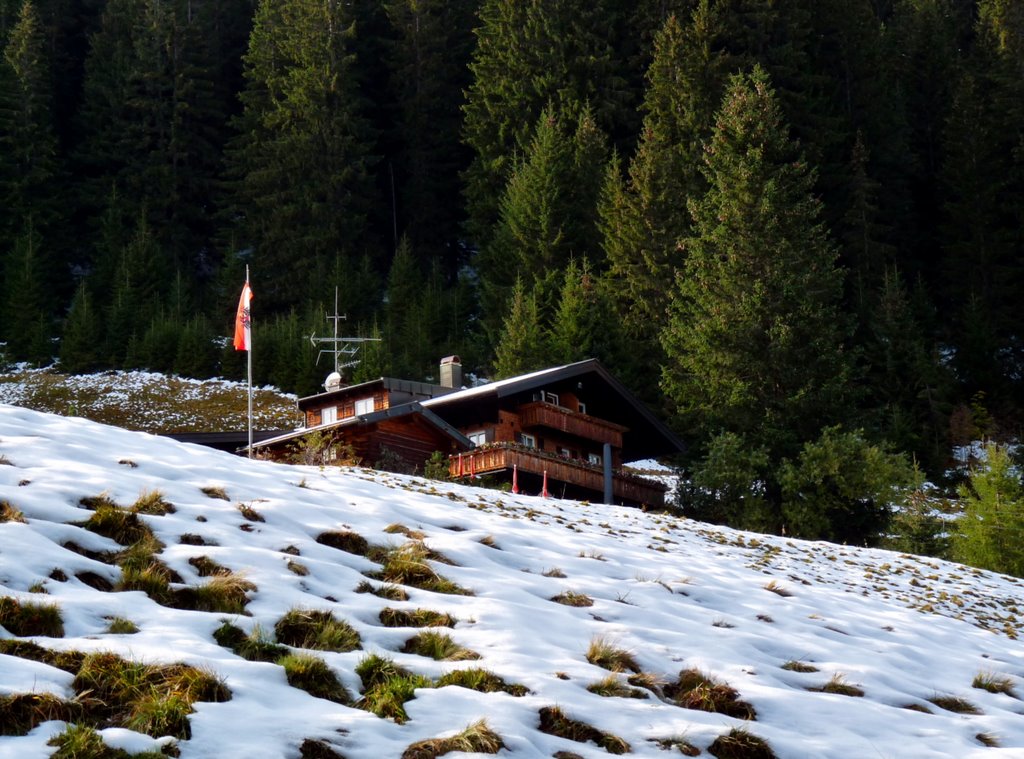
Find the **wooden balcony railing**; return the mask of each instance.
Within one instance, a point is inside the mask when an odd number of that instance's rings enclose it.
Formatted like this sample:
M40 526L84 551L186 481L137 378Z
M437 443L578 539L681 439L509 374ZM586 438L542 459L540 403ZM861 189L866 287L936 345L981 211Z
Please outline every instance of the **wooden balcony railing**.
M546 470L550 483L560 482L597 493L603 493L604 481L602 467L510 443L495 443L449 457L449 475L456 478L512 471L514 465L521 474L530 474L542 476ZM612 480L613 494L616 501L659 507L663 505L668 487L660 483L619 470L614 472Z
M542 427L553 429L585 439L605 443L610 443L613 447L621 449L623 442L623 435L627 428L616 424L544 402L532 402L519 407L518 412L523 429Z

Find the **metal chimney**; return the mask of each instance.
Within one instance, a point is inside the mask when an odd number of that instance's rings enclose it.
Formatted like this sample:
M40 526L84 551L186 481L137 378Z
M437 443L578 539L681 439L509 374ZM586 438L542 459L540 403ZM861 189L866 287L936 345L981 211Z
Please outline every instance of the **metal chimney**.
M442 358L440 366L440 385L447 388L458 389L462 387L462 371L460 358L456 354Z

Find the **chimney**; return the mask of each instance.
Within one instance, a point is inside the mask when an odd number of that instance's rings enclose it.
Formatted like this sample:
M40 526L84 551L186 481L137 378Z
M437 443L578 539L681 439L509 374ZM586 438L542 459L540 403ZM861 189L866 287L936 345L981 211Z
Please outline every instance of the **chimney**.
M440 366L440 385L447 388L458 389L462 387L462 371L460 359L456 354L442 358Z

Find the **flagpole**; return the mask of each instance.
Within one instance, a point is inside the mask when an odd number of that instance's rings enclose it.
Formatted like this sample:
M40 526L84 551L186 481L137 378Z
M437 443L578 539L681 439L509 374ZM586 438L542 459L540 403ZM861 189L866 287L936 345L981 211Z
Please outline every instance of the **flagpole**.
M252 341L251 312L250 314L249 343L247 353L247 379L248 401L248 458L253 458L253 409L252 386ZM246 264L246 284L248 287L249 281L249 268Z

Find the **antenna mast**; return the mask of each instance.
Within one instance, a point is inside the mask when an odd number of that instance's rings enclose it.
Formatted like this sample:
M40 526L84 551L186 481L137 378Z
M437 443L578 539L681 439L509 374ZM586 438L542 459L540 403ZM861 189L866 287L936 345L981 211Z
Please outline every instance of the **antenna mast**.
M333 357L334 372L339 374L341 369L357 365L360 360L355 358L362 343L374 341L380 341L380 338L352 337L339 336L339 325L341 321L346 320L347 316L338 313L338 288L335 287L335 303L334 314L326 314L326 319L333 324L333 337L317 337L314 332L309 338L314 347L322 345L329 346L320 348L317 358L317 365L323 355L327 354ZM341 361L343 355L346 359Z

